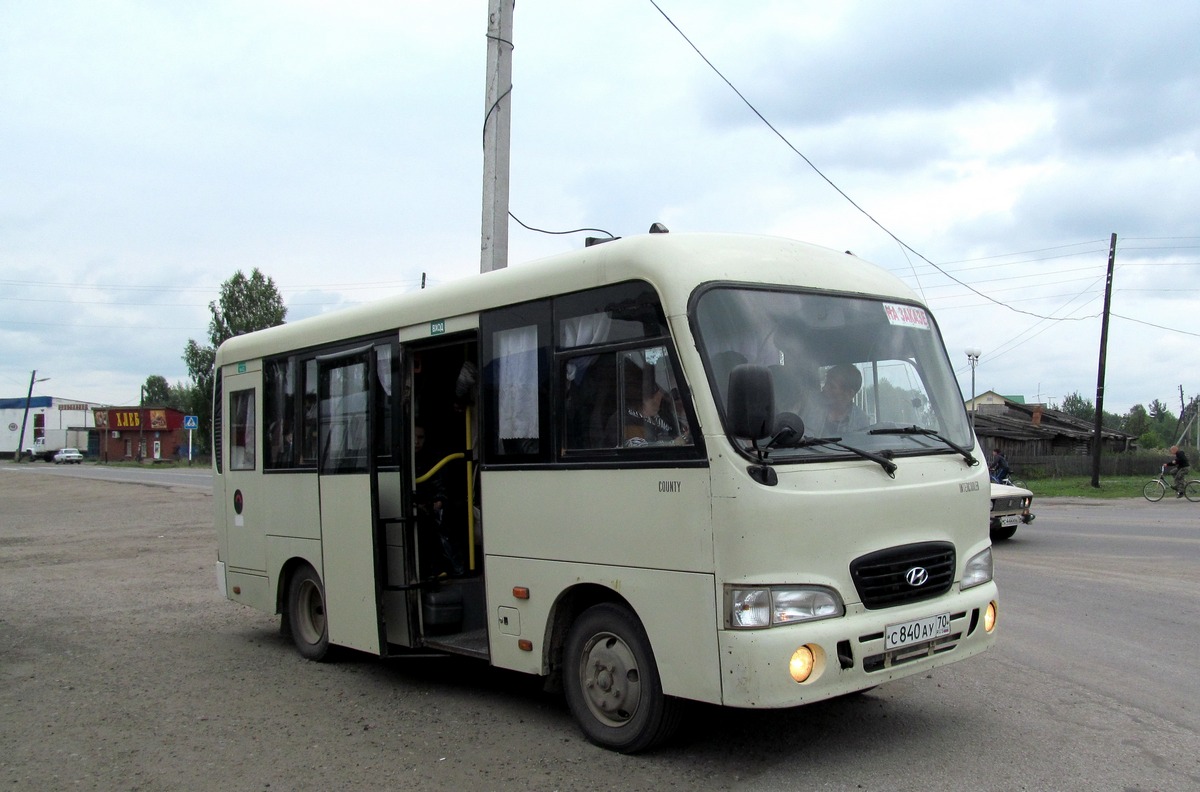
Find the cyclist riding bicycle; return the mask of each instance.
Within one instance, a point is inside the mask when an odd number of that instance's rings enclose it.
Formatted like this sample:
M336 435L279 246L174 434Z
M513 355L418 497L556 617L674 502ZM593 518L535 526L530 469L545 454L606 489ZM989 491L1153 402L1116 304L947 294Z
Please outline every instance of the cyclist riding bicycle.
M1178 446L1172 446L1170 449L1173 455L1164 466L1164 473L1172 469L1174 470L1174 489L1176 490L1178 498L1182 498L1184 493L1185 479L1189 469L1189 461L1187 457Z
M1004 455L1000 452L998 448L993 448L991 465L989 466L991 473L992 482L1000 483L1008 479L1011 471Z

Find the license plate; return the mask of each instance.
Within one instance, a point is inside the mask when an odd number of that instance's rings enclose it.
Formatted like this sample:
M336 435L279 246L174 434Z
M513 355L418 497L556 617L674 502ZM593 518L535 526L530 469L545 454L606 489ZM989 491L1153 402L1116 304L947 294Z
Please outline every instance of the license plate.
M1017 526L1020 521L1020 515L1004 515L999 517L999 524L1004 527Z
M925 618L887 626L884 633L885 650L894 649L925 642L949 635L951 631L951 622L949 612Z

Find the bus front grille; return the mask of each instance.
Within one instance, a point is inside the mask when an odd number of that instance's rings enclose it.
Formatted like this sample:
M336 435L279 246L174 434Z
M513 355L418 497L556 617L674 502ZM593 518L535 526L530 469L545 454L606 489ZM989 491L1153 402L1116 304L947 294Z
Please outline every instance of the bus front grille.
M864 606L869 609L880 609L914 602L938 596L948 591L953 582L956 565L955 546L946 542L927 542L884 549L860 557L851 562L850 570L855 587Z

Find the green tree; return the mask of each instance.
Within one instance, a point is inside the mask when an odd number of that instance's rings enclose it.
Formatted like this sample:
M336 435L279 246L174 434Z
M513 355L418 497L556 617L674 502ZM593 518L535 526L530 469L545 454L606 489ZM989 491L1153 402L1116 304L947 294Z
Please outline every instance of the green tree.
M1170 411L1166 404L1156 398L1148 408L1149 414L1156 424L1160 424L1169 417L1169 421L1175 421L1175 417Z
M208 304L212 315L209 325L208 344L203 345L190 338L182 356L193 382L192 411L198 416L202 436L211 437L211 402L213 390L216 348L229 338L285 323L287 309L272 278L263 275L258 268L254 268L248 278L240 269L221 285L219 299Z
M1096 413L1094 404L1090 399L1086 399L1077 392L1073 392L1063 398L1061 411L1079 419L1094 422Z
M141 406L170 406L170 387L165 377L158 375L150 375L146 380L142 388L142 397Z
M1122 430L1129 434L1140 437L1150 429L1151 425L1151 420L1149 414L1144 406L1140 404L1135 404L1129 411L1124 418L1121 426Z

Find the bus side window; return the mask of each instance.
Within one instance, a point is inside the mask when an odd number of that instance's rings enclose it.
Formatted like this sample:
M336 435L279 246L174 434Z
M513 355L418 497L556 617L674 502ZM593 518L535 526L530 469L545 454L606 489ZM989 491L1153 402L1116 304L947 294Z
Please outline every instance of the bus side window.
M243 390L230 393L229 441L230 451L230 470L255 470L255 403L253 390Z
M294 424L295 360L287 358L266 361L264 368L264 423L266 428L264 469L278 469L293 467L295 460Z
M301 441L299 467L315 467L317 460L318 414L317 382L317 362L313 358L304 362L303 397L300 416L300 429Z
M523 464L549 461L549 451L551 447L549 351L550 301L541 300L487 312L479 317L482 341L479 404L482 409L482 431L487 439L480 443L485 462Z
M497 332L494 337L495 352L498 436L505 449L511 449L521 453L537 453L539 433L537 326L525 326Z

